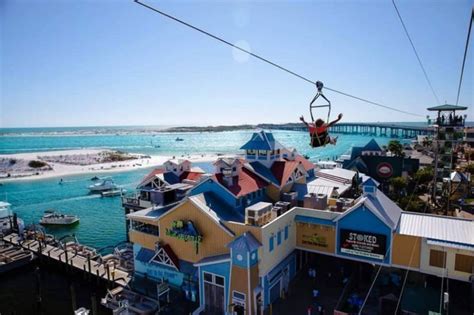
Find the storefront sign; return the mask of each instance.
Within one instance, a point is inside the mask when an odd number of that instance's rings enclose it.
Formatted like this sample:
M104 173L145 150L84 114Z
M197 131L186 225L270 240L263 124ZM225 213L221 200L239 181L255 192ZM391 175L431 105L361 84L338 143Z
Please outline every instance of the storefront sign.
M380 177L387 178L392 176L393 174L393 169L392 165L386 162L381 162L383 163L378 164L376 168L377 173Z
M191 220L186 222L184 221L178 220L172 222L172 226L170 229L166 229L166 235L177 238L181 240L194 242L198 243L202 242L202 236L198 232Z
M384 259L386 252L386 236L381 234L369 233L350 230L341 229L339 238L340 250L343 253L366 257L376 259Z

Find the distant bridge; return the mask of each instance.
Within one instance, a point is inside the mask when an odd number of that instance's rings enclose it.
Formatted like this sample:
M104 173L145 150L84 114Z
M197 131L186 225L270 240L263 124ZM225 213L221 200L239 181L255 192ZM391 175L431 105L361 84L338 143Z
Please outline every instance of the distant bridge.
M388 123L339 123L329 129L332 133L351 134L360 134L374 136L378 136L396 138L414 138L419 135L429 135L434 134L434 128L429 127L411 126L406 126ZM276 127L275 129L294 130L303 131L308 129L303 125L301 124L295 125L281 126Z

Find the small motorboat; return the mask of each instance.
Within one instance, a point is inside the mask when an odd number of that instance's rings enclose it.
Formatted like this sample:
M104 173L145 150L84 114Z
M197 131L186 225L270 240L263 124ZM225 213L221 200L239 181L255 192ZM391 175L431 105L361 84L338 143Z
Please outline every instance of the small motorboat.
M91 178L91 181L96 181L100 179L98 176L95 176Z
M52 210L47 210L42 217L39 222L42 225L71 225L75 224L79 222L79 218L77 216L73 215L69 215L61 214Z
M100 192L112 190L115 190L119 188L113 181L111 178L107 178L103 179L99 182L93 184L88 187L91 192Z
M108 291L106 297L101 299L101 304L105 307L113 311L114 314L124 314L145 315L149 315L156 314L159 310L159 304L158 300L152 299L122 287L118 287Z
M126 192L126 190L124 189L118 189L114 190L110 190L101 192L101 196L104 197L108 197L119 196Z
M184 141L184 139L179 137L178 137L174 140L177 141Z

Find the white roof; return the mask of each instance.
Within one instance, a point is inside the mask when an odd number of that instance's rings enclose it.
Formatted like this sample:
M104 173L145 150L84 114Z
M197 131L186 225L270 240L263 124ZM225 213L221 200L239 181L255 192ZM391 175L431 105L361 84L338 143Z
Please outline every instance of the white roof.
M325 194L329 197L331 196L334 189L334 187L332 186L327 186L311 185L307 185L308 191L308 193L321 194Z
M307 183L308 188L308 192L313 192L317 193L320 192L315 190L321 190L322 193L325 193L324 190L333 192L332 191L337 188L337 192L339 195L351 188L352 182L343 183L343 182L333 180L325 178L319 177L318 177ZM329 197L332 194L328 193Z
M345 169L341 168L334 168L332 169L322 169L319 171L317 172L324 173L330 175L335 176L348 180L352 180L356 173L355 171Z
M11 204L7 202L0 201L0 208L7 208L11 206Z
M186 159L170 159L165 162L166 164L167 162L177 165L179 165L185 162L191 163L190 162L190 161Z
M259 202L257 203L247 207L247 209L256 211L267 208L272 206L272 203L264 202Z
M434 239L449 242L453 242L471 245L474 245L474 221L472 220L441 216L436 215L420 214L408 212L402 212L399 228L399 233L402 234Z

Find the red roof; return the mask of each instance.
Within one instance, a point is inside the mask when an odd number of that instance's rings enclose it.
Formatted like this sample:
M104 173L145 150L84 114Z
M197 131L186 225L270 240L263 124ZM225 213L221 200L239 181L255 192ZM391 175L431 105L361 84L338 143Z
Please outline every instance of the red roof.
M202 172L186 171L182 173L179 178L180 182L186 179L194 181L198 181L201 177L203 174Z
M315 168L315 165L311 162L302 156L300 155L296 155L295 157L295 161L301 162L301 163L306 171L310 170Z
M253 173L249 170L243 167L238 176L233 176L233 181L232 186L228 186L223 177L223 173L215 174L214 177L218 182L224 186L230 191L237 197L243 196L258 190L267 186L267 182L265 181L257 175Z
M147 175L145 177L140 183L138 186L141 186L148 182L148 181L152 179L157 175L162 174L166 171L164 169L158 168L159 169L155 169Z
M271 171L277 180L280 184L280 186L284 186L290 177L293 172L298 166L301 163L297 161L275 161L271 167Z

